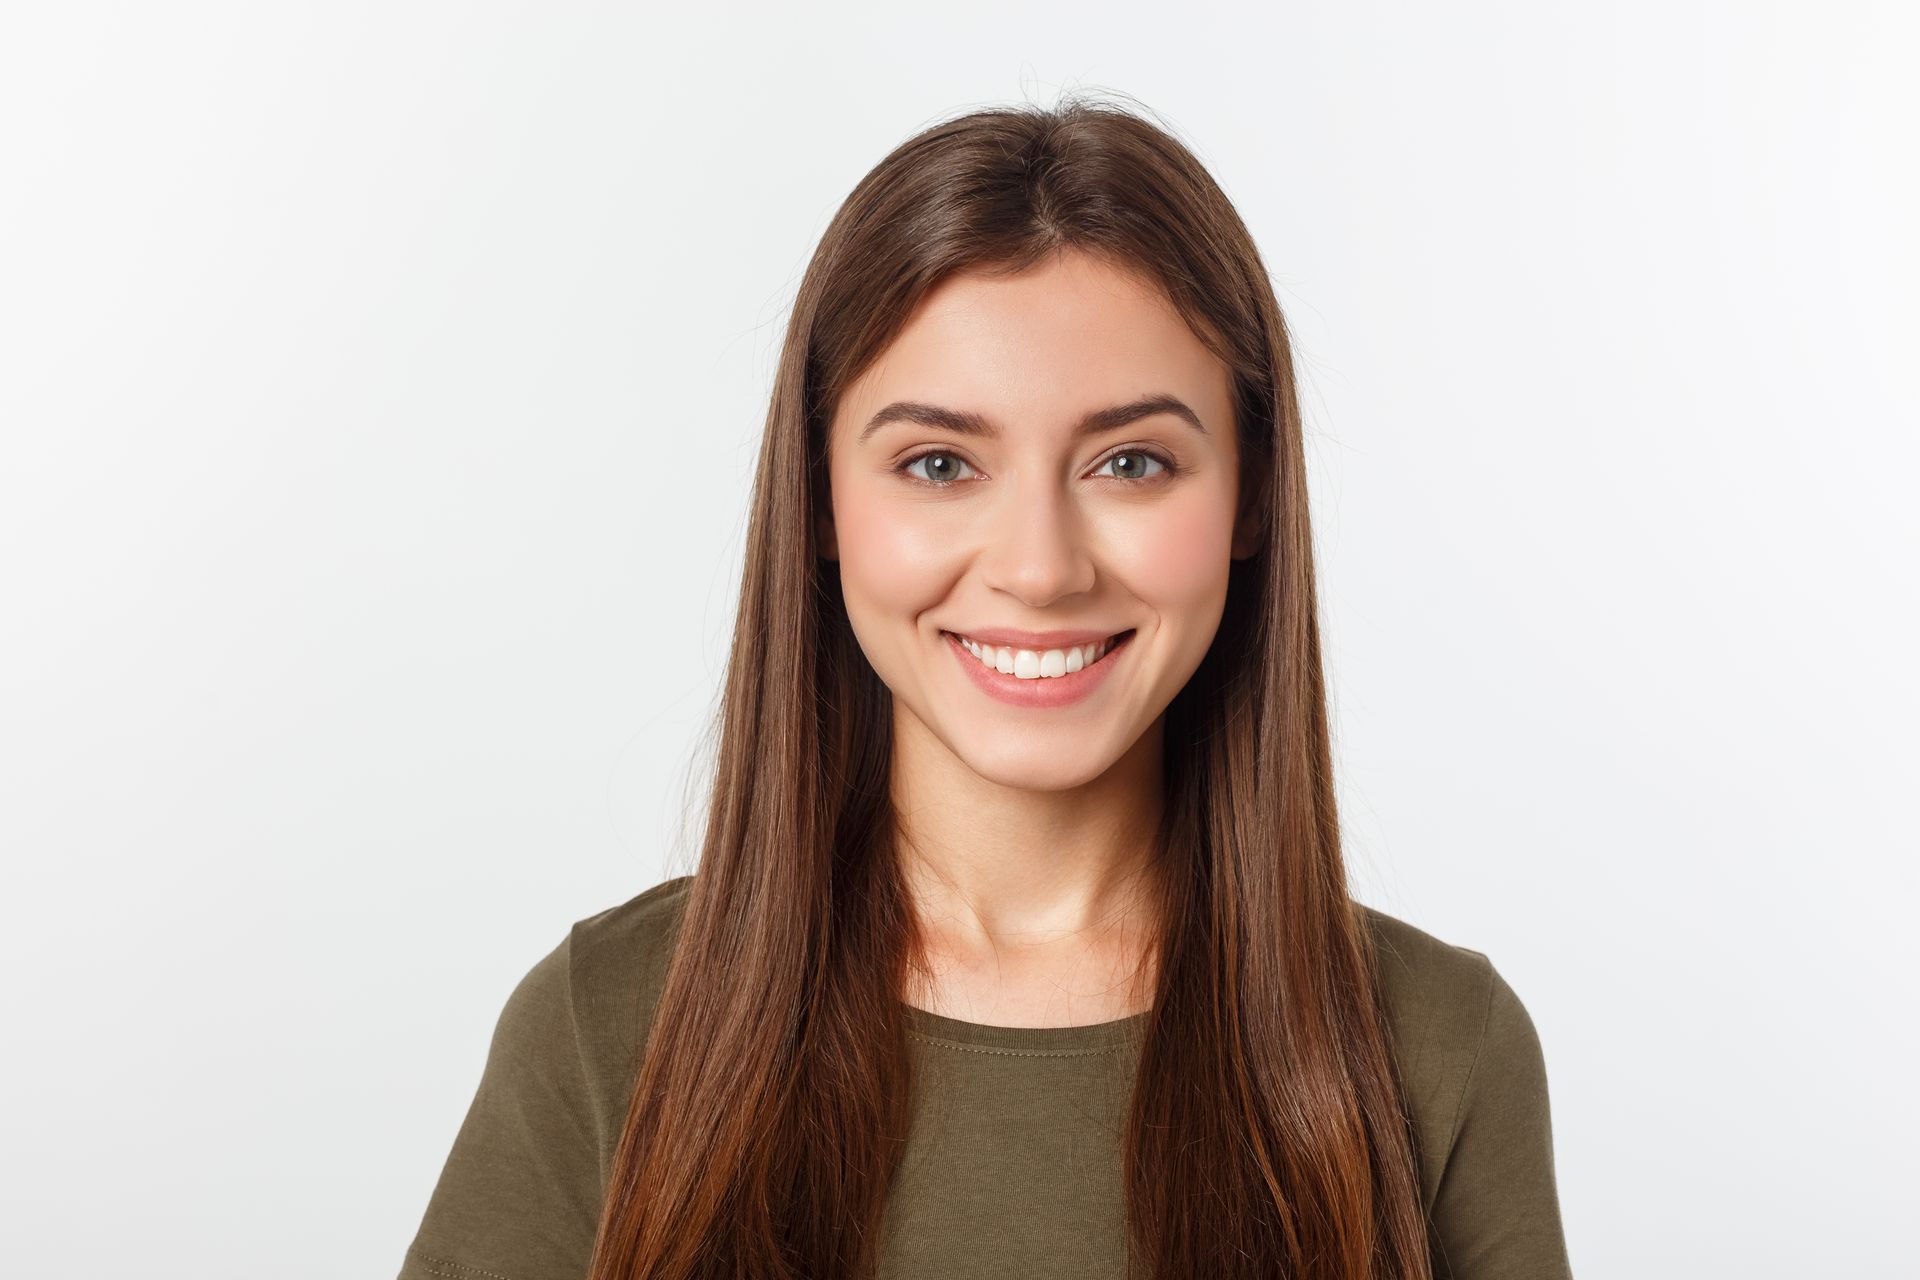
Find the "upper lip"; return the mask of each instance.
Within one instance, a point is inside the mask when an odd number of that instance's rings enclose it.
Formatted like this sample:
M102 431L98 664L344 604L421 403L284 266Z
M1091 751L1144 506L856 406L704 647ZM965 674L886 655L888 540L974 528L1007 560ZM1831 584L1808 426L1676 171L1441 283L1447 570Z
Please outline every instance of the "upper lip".
M952 632L957 635L991 645L1040 650L1088 644L1103 641L1132 629L1126 628L1119 631L1093 630L1063 630L1033 631L1005 628L987 628Z

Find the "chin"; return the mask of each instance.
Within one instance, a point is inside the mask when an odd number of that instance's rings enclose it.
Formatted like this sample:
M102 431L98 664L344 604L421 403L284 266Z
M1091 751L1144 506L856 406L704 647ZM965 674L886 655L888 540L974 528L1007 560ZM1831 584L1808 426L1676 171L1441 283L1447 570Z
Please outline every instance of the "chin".
M976 774L984 780L1011 789L1039 792L1067 791L1084 785L1100 777L1115 763L1114 759L1090 749L1067 756L1037 741L1025 750L991 750L957 751L956 755Z

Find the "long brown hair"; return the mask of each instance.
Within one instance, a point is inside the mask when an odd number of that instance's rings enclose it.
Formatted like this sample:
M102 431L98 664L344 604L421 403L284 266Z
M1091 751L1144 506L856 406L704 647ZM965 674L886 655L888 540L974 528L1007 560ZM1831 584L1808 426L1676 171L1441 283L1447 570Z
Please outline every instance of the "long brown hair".
M842 392L893 339L928 290L954 272L1016 272L1065 249L1094 254L1156 282L1233 375L1240 458L1267 522L1260 551L1231 565L1226 608L1213 647L1164 715L1166 796L1157 855L1170 871L1157 977L1123 1140L1131 1275L1429 1280L1413 1135L1402 1104L1362 909L1348 896L1336 818L1299 412L1287 329L1260 256L1232 205L1193 154L1165 129L1127 108L1072 97L1049 109L1030 104L972 112L929 127L894 149L856 185L826 230L795 297L760 451L704 842L614 1158L591 1268L591 1280L871 1276L888 1189L908 1129L909 1060L900 995L918 934L892 844L890 695L854 641L833 563L818 554L828 425Z

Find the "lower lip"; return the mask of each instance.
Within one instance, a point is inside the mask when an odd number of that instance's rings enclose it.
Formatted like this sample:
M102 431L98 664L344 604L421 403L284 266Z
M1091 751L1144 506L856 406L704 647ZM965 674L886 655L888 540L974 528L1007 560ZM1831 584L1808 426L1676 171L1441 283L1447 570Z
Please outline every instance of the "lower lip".
M1100 660L1091 665L1060 677L1024 679L987 667L951 633L943 632L943 638L974 684L988 695L1010 705L1028 708L1055 708L1073 704L1087 697L1106 680L1113 667L1128 651L1138 631L1134 631L1115 642Z

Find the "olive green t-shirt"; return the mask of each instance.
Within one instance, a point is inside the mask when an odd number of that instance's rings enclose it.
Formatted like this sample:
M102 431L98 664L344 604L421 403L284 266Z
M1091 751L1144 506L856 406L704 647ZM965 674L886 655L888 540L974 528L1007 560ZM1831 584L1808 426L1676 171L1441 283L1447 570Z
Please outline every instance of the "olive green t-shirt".
M624 1120L641 1036L661 993L668 952L693 879L683 875L581 922L516 985L499 1018L480 1082L399 1272L400 1280L579 1280L585 1278L615 1143ZM881 1280L927 1277L1107 1278L1124 1276L1120 1135L1144 1016L1079 1027L1016 1028L967 1023L907 1005L919 1081L908 1147L887 1201ZM1456 1280L1558 1280L1570 1277L1557 1196L1544 1059L1535 1028L1520 1000L1481 952L1451 945L1369 906L1395 1048L1420 1142L1423 1201L1436 1229L1435 1275Z

